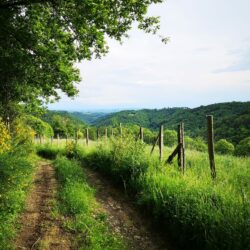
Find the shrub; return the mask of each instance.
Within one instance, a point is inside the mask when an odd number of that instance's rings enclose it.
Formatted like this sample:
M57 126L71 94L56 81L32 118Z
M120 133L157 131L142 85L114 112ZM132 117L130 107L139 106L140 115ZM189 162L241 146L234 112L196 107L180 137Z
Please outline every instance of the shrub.
M171 147L175 145L177 145L177 132L173 130L165 130L164 133L164 144Z
M248 137L244 139L240 141L240 142L236 147L235 154L239 156L250 156L250 137Z
M44 144L46 145L39 145L36 147L36 151L39 156L44 158L49 159L51 160L56 159L57 155L64 152L62 151L64 150L57 148L59 147L52 146L48 144Z
M36 117L31 115L26 115L21 118L25 123L25 124L29 126L34 130L37 135L51 137L55 134L54 133L52 127L47 123Z
M220 154L233 154L234 150L234 145L226 140L224 139L220 139L219 141L215 143L215 151Z
M27 126L23 119L22 118L18 118L14 120L14 121L11 125L12 146L13 150L15 150L17 153L22 154L25 156L33 150L32 143L35 133L34 131L31 127Z
M0 154L7 151L11 148L11 138L10 134L8 130L4 124L0 119Z
M185 136L185 145L187 149L194 150L202 152L205 152L207 150L207 146L204 141L201 137L196 137L198 138L193 139L187 136L186 138Z

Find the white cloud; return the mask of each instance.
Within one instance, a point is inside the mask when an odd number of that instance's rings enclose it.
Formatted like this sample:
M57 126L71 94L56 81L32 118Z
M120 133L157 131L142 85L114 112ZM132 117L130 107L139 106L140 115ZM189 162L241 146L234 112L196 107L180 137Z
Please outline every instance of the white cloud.
M163 45L158 37L151 36L135 29L131 31L130 40L125 40L123 46L114 41L109 41L110 53L101 60L84 61L79 66L84 81L79 85L80 95L74 102L64 97L60 103L53 106L53 108L72 109L114 108L147 107L182 106L195 106L217 102L237 100L249 100L250 88L250 72L246 66L244 71L230 70L230 67L234 67L249 63L248 57L249 53L250 29L249 30L250 16L248 12L250 8L250 0L229 1L223 0L218 1L214 0L206 1L194 0L190 1L182 0L169 0L162 5L151 7L150 13L162 16L161 33L171 37L171 43ZM220 74L214 73L221 69Z

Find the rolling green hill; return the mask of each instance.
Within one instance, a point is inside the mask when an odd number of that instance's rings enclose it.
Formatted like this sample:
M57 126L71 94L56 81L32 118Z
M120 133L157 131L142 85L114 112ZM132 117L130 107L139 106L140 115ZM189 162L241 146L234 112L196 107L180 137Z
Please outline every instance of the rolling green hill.
M84 122L88 124L92 124L97 120L106 116L107 114L108 113L100 112L72 112L71 115Z
M206 133L206 115L214 115L215 137L217 139L223 138L237 144L241 140L249 136L250 136L250 102L231 102L229 103L222 103L209 105L191 109L189 108L167 108L156 110L158 109L129 110L110 114L95 121L95 125L98 126L109 126L107 125L117 126L121 123L126 124L134 124L155 130L159 128L159 126L163 124L168 129L176 129L178 124L181 122L185 122L185 130L187 134L193 137L200 136L205 137Z
M66 111L50 111L48 110L41 118L45 121L50 124L54 131L55 135L58 134L61 136L65 137L67 135L72 136L75 134L76 130L80 130L82 131L87 125L80 119L76 117L70 113Z

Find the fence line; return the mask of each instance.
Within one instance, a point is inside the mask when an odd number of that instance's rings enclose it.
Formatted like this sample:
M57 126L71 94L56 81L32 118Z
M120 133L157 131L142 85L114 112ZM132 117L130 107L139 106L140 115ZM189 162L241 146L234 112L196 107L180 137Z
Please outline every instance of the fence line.
M177 145L171 154L170 154L165 162L167 164L171 164L176 156L178 157L177 160L180 171L184 174L186 169L185 141L184 124L182 121L177 128L178 135L177 140ZM213 116L208 114L207 119L207 136L208 146L209 162L212 180L216 178L216 166L215 162L214 141ZM152 155L157 144L159 148L159 160L162 162L164 158L164 127L162 124L159 129L159 132L153 144L150 154ZM104 128L104 134L101 136L107 141L109 137L114 139L114 128L112 127L109 135L108 132L108 128ZM85 145L89 146L90 137L89 136L89 128L86 128L84 133L83 142L85 139ZM139 127L139 134L136 134L141 142L144 142L144 131L143 127ZM78 143L79 135L80 130L76 130L74 134L73 140L74 140L76 144ZM124 135L122 125L122 123L119 124L118 132L121 137L125 136ZM98 142L101 138L100 128L96 128L96 138ZM41 145L45 139L40 135L36 136L39 141ZM57 140L57 146L59 146L60 136L58 132L56 136ZM55 137L51 137L50 140L52 146ZM66 133L66 146L69 139Z

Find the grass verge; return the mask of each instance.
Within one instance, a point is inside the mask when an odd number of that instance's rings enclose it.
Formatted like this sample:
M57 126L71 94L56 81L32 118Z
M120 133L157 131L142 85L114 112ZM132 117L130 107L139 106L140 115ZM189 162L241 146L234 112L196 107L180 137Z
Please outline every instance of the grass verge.
M107 216L99 210L98 205L95 200L94 194L94 190L88 186L82 169L77 161L73 160L69 160L64 157L59 156L54 162L57 178L59 182L59 196L58 213L65 217L64 225L65 229L73 233L75 241L73 246L79 249L86 249L97 250L101 249L112 250L118 250L127 249L121 237L111 232L108 228L106 220Z
M22 212L25 202L26 195L32 181L32 177L34 170L35 163L37 159L35 155L31 155L28 157L11 152L12 153L5 153L0 155L0 249L13 249L12 243L14 239L18 229L16 226L16 224L19 214Z

